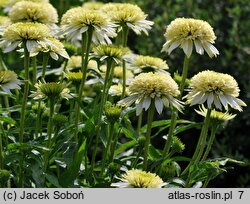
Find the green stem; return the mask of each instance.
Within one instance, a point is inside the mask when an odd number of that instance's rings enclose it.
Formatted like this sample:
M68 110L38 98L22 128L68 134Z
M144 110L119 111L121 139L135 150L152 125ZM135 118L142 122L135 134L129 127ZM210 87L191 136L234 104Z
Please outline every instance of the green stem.
M49 150L50 149L52 145L51 143L52 139L53 125L53 118L55 106L55 98L50 98L49 102L50 110L48 125L47 130L48 141L46 146ZM49 153L48 151L45 155L45 161L44 168L44 172L46 172L49 161L48 162L49 158Z
M170 148L172 144L172 140L174 132L176 126L176 122L178 117L178 111L174 106L171 115L171 122L170 129L169 129L167 141L166 141L162 156L162 158L165 158L169 153ZM184 92L185 82L187 77L189 62L190 58L189 58L185 55L183 66L182 74L182 78L180 86L180 94L178 98L180 99L182 98L183 90Z
M33 58L32 56L32 60L33 74L33 81L32 85L34 86L36 84L37 78L37 59L35 55Z
M139 137L140 135L142 122L143 113L143 109L138 118L137 129L137 133Z
M27 101L29 89L29 61L30 59L28 50L26 46L26 42L24 42L24 67L25 73L24 90L22 103L20 121L19 138L19 142L22 143L23 143L24 130L25 122L25 116ZM20 166L19 183L19 187L23 187L24 183L24 179L23 162L24 156L22 153L21 157L20 162L19 160Z
M109 123L108 128L109 128L108 135L108 140L107 145L104 151L102 162L101 176L102 175L103 175L105 169L105 165L107 160L107 156L109 155L110 151L110 147L112 142L114 131L114 124Z
M47 53L43 53L43 60L42 69L42 73L41 80L44 81L45 81L45 78L46 70L49 58L49 54Z
M97 150L99 139L102 122L102 117L104 105L105 105L109 88L108 86L109 84L109 80L113 81L112 80L111 76L110 78L110 73L111 73L113 68L112 67L113 61L112 59L108 59L107 62L107 67L104 84L103 89L100 106L98 107L100 108L99 111L97 118L97 122L96 135L94 149L92 156L91 163L91 170L93 170L95 164L95 160L97 152Z
M125 60L122 61L123 75L122 74L123 83L122 94L121 99L125 97L126 89L126 64ZM125 47L127 46L128 30L129 32L128 26L124 25L123 27L122 25L122 46Z
M41 118L41 99L38 103L37 117L35 127L35 139L39 138L38 137L39 130L39 126Z
M202 158L201 161L205 161L210 151L215 138L216 132L218 126L217 125L213 125L211 132L211 134L209 140L208 145Z
M193 165L193 164L198 162L203 152L205 146L207 134L210 121L211 109L208 109L207 112L201 132L196 148L193 156L190 162L186 168L182 173L182 175L186 174L189 169L189 167Z
M60 83L63 83L64 76L64 72L65 73L68 62L68 60L66 59L63 66L63 70L61 76Z
M210 181L209 177L204 183L202 187L202 188L206 188Z
M24 63L25 75L24 88L24 92L23 97L21 110L20 123L19 140L20 143L23 143L24 127L25 117L25 113L27 102L29 87L29 53L27 48L25 44L24 47Z
M91 43L92 42L93 28L89 28L87 32L82 34L82 54L81 52L82 60L82 66L81 70L83 75L82 77L78 95L78 101L81 102L82 95L83 93L83 89L85 84L87 73L87 68L89 56ZM75 128L74 135L75 141L78 141L78 130L79 132L78 126L80 114L80 106L77 102L76 104L75 109L76 116L75 114Z
M168 153L169 153L170 147L171 147L173 138L174 132L176 125L176 124L178 113L176 109L174 109L172 110L171 119L171 123L170 128L168 134L167 141L166 141L164 149L162 154L162 158L165 158Z
M0 53L0 70L8 70L8 69L5 64L2 57L2 53Z
M144 149L144 154L143 169L146 170L147 170L148 156L148 151L150 143L151 135L152 124L154 115L155 106L153 101L152 101L148 110L147 121L147 126L146 139Z
M0 125L2 133L1 133L0 134L0 170L3 169L3 160L4 162L3 153L2 138L2 134L4 135L4 128L2 122L0 122Z

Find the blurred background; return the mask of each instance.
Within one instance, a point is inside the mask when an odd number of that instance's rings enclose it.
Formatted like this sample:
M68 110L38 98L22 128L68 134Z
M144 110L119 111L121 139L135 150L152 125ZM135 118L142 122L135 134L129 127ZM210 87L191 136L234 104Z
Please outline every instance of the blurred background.
M214 158L223 156L232 158L238 160L249 162L250 156L250 36L249 32L250 28L250 0L195 0L153 0L103 1L100 2L121 2L134 3L141 7L144 12L148 15L148 20L154 21L154 25L148 36L143 35L137 36L130 32L128 44L135 53L160 57L167 61L172 74L178 70L181 72L184 55L181 49L177 49L169 56L165 53L161 53L162 46L165 42L164 34L167 26L171 21L178 17L190 17L205 20L213 27L217 38L215 45L221 54L216 58L211 59L206 55L202 56L195 53L192 55L190 65L188 78L201 71L207 69L230 74L238 81L241 90L240 97L247 105L241 113L237 112L237 117L233 120L229 121L218 133L210 156ZM208 187L250 187L250 167L249 166L236 166L232 169L228 169L228 172L212 181ZM87 1L75 0L49 0L58 10L60 16L71 7L78 6ZM180 136L187 148L183 154L191 156L193 152L194 145L193 141L197 141L198 134L198 130L193 130ZM187 110L188 114L180 116L190 120L202 121L202 118L196 114ZM16 58L12 57L4 56L14 67L20 66L21 61L17 63Z

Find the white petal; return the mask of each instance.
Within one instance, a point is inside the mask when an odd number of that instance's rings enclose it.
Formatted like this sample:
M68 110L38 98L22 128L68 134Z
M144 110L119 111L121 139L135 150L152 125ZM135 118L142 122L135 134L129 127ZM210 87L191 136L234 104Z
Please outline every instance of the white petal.
M139 116L143 109L142 102L141 102L137 104L136 105L136 116Z
M151 99L152 98L148 97L144 99L142 103L142 107L145 108L146 111L149 107L151 103Z
M211 106L214 100L214 96L213 93L211 93L208 95L207 104L209 109L211 109Z
M158 113L161 114L163 110L163 103L162 99L160 99L156 97L155 100L155 106Z
M199 40L195 40L194 42L196 50L196 51L198 54L203 55L204 54L204 50L202 46L202 45Z

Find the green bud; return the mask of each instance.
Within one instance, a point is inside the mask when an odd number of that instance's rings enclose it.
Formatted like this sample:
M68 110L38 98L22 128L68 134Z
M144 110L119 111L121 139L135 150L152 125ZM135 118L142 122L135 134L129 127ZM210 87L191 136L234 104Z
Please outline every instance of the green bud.
M119 166L121 165L113 162L111 164L110 162L108 169L109 169L109 173L112 174L113 174L117 173L120 169L121 166Z
M32 109L37 115L39 107L39 103L35 103L37 104L32 105ZM46 107L46 106L44 102L41 102L40 104L40 108L41 114L43 112Z
M105 106L105 114L107 118L108 121L112 123L117 122L119 120L122 110L122 108L118 106L114 105L113 105L109 102L107 102Z
M70 56L75 54L76 52L77 54L77 47L73 45L68 43L64 43L64 47L67 52Z
M140 136L137 141L140 147L144 147L145 142L146 140L145 136Z
M174 74L174 79L176 83L180 86L182 80L182 76L178 74L180 73L176 72ZM187 88L189 86L190 82L190 81L191 80L187 79L186 78L184 88Z
M10 177L10 172L8 170L2 169L4 170L0 170L0 183L5 184L8 180Z
M65 116L61 114L57 114L53 116L53 122L56 128L57 127L61 127L65 125L65 123L69 122L68 121L68 118Z
M183 152L183 151L185 148L185 146L179 138L175 136L176 137L173 137L172 151L179 153Z
M162 178L166 178L168 179L175 176L176 174L176 164L175 162L171 162L168 160L166 160L166 161L162 163L160 169L160 173L162 177Z

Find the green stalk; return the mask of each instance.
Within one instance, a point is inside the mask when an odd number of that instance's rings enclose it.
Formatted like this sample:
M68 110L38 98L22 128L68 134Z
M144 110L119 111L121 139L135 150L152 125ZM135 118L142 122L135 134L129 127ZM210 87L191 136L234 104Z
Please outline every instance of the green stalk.
M204 150L205 145L206 141L207 134L210 121L211 109L208 109L207 112L201 132L196 148L193 156L190 162L186 168L182 173L182 175L186 174L189 169L190 166L198 162Z
M99 108L100 108L97 119L97 124L96 135L94 149L92 156L91 163L91 170L93 170L95 163L96 153L97 155L97 150L100 134L101 126L102 122L101 118L102 120L103 109L106 102L107 96L106 96L108 93L109 87L108 87L110 79L112 82L112 78L110 77L110 73L111 73L113 68L112 67L113 61L112 59L108 59L107 62L107 67L104 84L101 100L101 102Z
M143 166L143 170L147 170L148 156L148 151L150 143L151 135L152 124L154 115L155 106L153 101L152 100L150 106L148 110L147 121L147 126L146 139L144 149L144 157Z
M64 73L65 73L68 62L68 59L66 59L64 63L63 70L61 76L60 83L62 83L64 78Z
M110 150L110 149L114 133L114 124L109 123L108 128L109 128L108 135L108 140L106 148L105 148L102 160L102 164L101 175L103 175L105 169L105 165L107 158L108 154L109 156Z
M42 73L41 80L44 81L45 81L45 75L48 62L49 58L49 53L43 53L43 58Z
M0 134L0 170L3 169L3 160L4 162L3 153L2 138L2 134L4 135L4 128L2 123L0 121L0 125L2 133L1 133Z
M51 144L53 128L53 118L55 106L55 98L50 98L49 100L50 112L48 124L47 130L48 140L46 147L49 149L51 148L52 144ZM44 172L46 172L49 161L47 160L49 160L48 156L49 158L49 153L48 151L45 155L45 161L44 168Z
M25 75L24 88L24 92L23 97L21 110L20 123L19 138L19 142L22 143L23 143L24 127L25 117L25 113L27 102L29 87L29 53L25 43L24 44L24 63Z
M215 138L216 132L218 126L217 125L213 125L212 127L211 134L209 140L208 145L202 158L201 161L205 161L210 151Z
M122 77L123 81L123 86L121 99L125 97L126 89L126 63L124 59L122 62L123 73ZM123 27L122 25L122 46L125 47L127 46L128 30L129 32L128 26L124 25Z
M8 70L8 69L5 64L2 57L2 53L0 53L0 70Z
M32 85L34 86L36 84L37 78L37 59L35 55L33 58L32 56L32 60L33 74L33 81Z
M81 52L82 60L82 66L81 70L83 74L81 81L80 88L79 87L78 101L81 102L82 95L83 93L83 89L85 84L87 73L87 68L89 56L93 33L93 28L90 27L87 32L82 34L82 54ZM80 112L80 106L77 102L76 104L75 109L76 116L75 114L75 128L74 135L75 141L78 141L78 131L79 131L78 127Z
M166 141L162 156L162 158L165 158L168 153L169 153L170 147L171 147L173 138L174 132L176 125L176 124L178 113L176 109L174 109L172 110L171 119L171 123L170 128L168 134L167 141Z
M140 132L142 123L143 111L143 109L138 118L137 128L137 132L138 136L140 136Z
M24 90L22 103L20 121L19 138L19 142L22 143L23 143L24 130L25 122L25 115L28 95L29 89L29 61L30 59L28 50L26 46L26 42L24 42L24 67L25 71ZM20 161L20 166L19 183L19 187L23 187L24 183L23 184L24 178L23 163L23 159L24 155L22 154Z
M176 126L176 123L178 115L178 111L174 106L171 115L171 123L170 128L168 134L167 140L165 144L162 156L162 158L166 158L167 154L168 155L170 148L172 144L172 140L174 131ZM182 74L182 78L180 86L180 92L179 99L183 98L182 97L183 91L184 91L185 83L187 77L189 62L189 58L185 55L183 66Z

